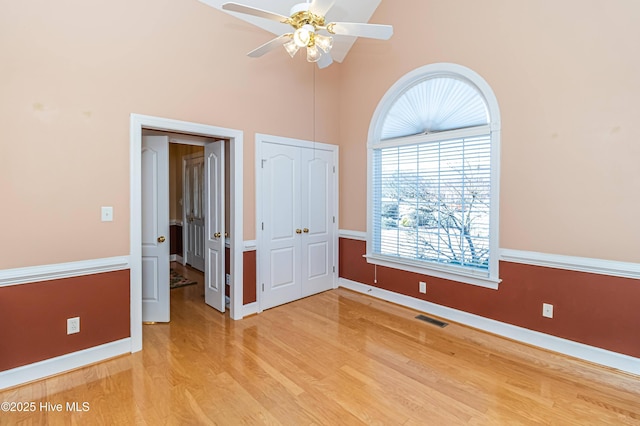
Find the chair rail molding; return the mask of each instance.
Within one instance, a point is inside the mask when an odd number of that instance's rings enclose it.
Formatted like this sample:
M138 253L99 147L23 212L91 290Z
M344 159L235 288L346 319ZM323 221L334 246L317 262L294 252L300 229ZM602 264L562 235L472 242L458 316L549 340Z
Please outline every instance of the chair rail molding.
M0 287L38 282L89 275L100 273L129 269L129 256L119 256L115 257L70 262L64 263L17 268L12 269L0 270Z

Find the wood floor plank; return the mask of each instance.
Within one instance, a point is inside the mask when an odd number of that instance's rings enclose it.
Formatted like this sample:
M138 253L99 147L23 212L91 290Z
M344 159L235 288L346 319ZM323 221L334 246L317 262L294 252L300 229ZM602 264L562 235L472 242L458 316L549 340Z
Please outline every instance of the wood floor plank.
M237 322L205 305L202 274L187 268L183 272L199 284L171 291L171 323L143 326L143 351L15 388L0 391L0 402L69 403L87 403L90 410L54 412L40 409L33 412L0 412L0 425L76 425L97 424L120 425L235 425L239 424L294 425L359 425L363 424L418 425L528 425L547 424L572 425L640 425L640 378L484 333L453 323L442 329L415 319L416 311L342 289L329 291L275 308Z

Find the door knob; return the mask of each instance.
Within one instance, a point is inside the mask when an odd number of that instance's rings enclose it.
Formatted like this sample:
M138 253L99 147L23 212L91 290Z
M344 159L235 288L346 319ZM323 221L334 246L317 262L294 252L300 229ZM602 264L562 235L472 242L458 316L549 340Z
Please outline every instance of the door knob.
M308 228L304 228L303 231L305 233L309 233L309 229Z
M216 238L220 238L221 234L221 233L218 232L214 234L215 239Z
M229 236L228 232L225 232L224 237L225 235L225 238Z
M294 231L298 234L301 234L302 232L302 230L300 229L296 229L296 231Z
M166 241L166 240L165 236L161 236L157 238L157 241L160 243L162 243Z

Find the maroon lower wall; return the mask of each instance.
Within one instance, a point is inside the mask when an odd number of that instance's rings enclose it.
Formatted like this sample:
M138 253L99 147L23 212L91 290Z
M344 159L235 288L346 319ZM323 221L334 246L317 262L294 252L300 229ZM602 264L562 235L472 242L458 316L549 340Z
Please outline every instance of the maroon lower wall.
M243 304L253 303L257 301L257 287L256 254L256 250L244 252L243 261Z
M0 371L6 370L108 343L130 337L130 278L129 269L85 276L10 286L0 287ZM66 334L67 318L80 317L80 333L70 335Z
M183 256L183 230L181 225L177 225L173 224L175 225L170 225L170 255L176 255Z
M251 251L247 251L243 253L243 304L249 304L257 301L256 266L256 250ZM225 274L230 274L230 249L226 247L225 258ZM230 289L227 284L225 291L226 296L230 296Z
M374 265L370 264L362 257L367 248L364 241L341 238L339 244L340 277L499 321L592 346L635 357L640 357L640 340L638 336L640 328L640 284L638 280L506 262L499 262L501 283L498 290L489 289L380 266L377 267L377 284L374 284ZM554 304L554 319L542 317L542 303ZM419 281L427 281L427 294L421 294L418 290Z

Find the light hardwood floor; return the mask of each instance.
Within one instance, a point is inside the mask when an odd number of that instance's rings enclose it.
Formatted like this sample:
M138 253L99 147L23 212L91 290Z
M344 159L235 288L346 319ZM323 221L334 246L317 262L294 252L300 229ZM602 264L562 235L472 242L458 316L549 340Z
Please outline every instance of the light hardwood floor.
M417 312L342 289L330 291L263 312L238 322L204 305L202 284L171 290L171 324L144 325L144 351L1 392L0 402L88 403L88 412L0 413L0 424L156 425L243 424L332 425L373 424L396 425L508 425L531 424L578 425L619 425L640 424L640 378L620 373L510 341L455 324L442 329L415 319ZM201 275L189 270L185 273L202 281Z

